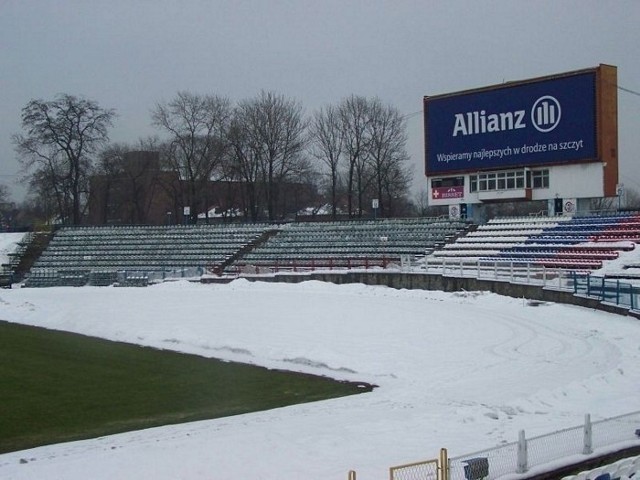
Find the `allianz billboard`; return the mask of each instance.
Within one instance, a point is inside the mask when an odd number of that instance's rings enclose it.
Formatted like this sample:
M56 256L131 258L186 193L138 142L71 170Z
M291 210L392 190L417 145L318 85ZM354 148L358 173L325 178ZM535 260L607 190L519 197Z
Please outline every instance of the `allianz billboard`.
M590 161L597 160L596 121L596 71L589 72L503 85L453 94L424 97L426 171L427 175L480 171L482 170Z

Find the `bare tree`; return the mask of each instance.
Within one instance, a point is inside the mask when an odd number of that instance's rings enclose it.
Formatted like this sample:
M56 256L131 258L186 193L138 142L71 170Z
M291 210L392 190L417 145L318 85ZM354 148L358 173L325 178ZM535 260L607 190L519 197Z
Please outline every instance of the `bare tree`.
M88 185L88 175L94 155L108 139L108 130L115 114L114 110L102 108L94 101L64 94L51 101L32 100L22 109L22 127L25 133L13 135L12 139L22 164L26 179L32 187L43 189L44 197L55 201L55 208L53 212L64 223L80 224L85 205Z
M101 151L93 171L94 175L92 181L90 196L90 211L97 210L96 216L99 223L106 223L111 220L109 210L109 206L120 200L117 190L123 170L122 160L125 153L128 149L125 145L117 144L111 144ZM96 183L100 179L101 188L97 188ZM96 207L97 203L101 207ZM99 195L101 198L95 198Z
M415 195L413 202L416 210L416 215L420 217L428 216L429 206L429 194L426 188L421 188Z
M346 190L349 216L362 216L366 201L377 197L381 214L390 215L398 210L399 204L408 205L406 196L411 178L411 174L405 165L408 159L406 148L406 121L397 109L389 105L385 105L377 98L368 99L364 97L352 95L341 102L338 108L340 114L342 135L342 150L345 161ZM407 210L403 205L402 210Z
M302 157L305 146L306 123L303 117L302 106L297 102L271 92L262 91L257 97L241 102L239 106L240 113L239 117L244 123L242 127L244 133L248 136L246 140L252 151L252 159L258 162L265 191L267 212L269 220L276 220L276 210L282 191L283 184L295 177L300 176L306 165Z
M186 92L179 92L175 98L168 103L158 104L152 112L152 121L155 126L170 134L167 158L184 183L182 205L190 207L191 216L196 219L199 208L208 210L209 206L203 204L204 199L202 195L210 183L220 171L224 155L227 148L226 134L231 114L229 99L213 95L198 95Z
M382 178L382 194L380 197L380 206L384 205L383 214L390 217L402 215L406 215L409 213L411 201L409 200L408 195L412 178L412 173L404 161L407 157L404 157L398 161L391 162L385 166Z
M243 186L242 207L246 217L250 217L253 222L258 220L261 207L260 176L261 168L260 162L259 147L252 143L252 136L250 132L250 109L239 107L235 110L227 138L231 148L226 158L224 169L226 178L232 182L237 182Z
M406 123L404 118L396 108L389 105L384 106L378 98L369 101L369 119L368 123L369 133L369 160L372 171L375 189L374 193L379 201L379 207L382 216L391 213L394 200L406 194L410 181L410 175L405 167L408 157L406 150Z
M363 208L363 197L367 182L365 175L369 149L368 125L369 119L369 103L365 97L352 95L341 102L339 108L344 138L344 150L347 162L346 186L347 190L347 206L349 217L354 215L354 194L357 194L358 216L362 216Z
M636 210L640 209L640 194L637 190L626 188L624 191L624 207L627 209Z
M9 228L14 222L15 203L10 201L10 196L9 189L5 184L0 184L0 231L3 231Z
M614 211L618 208L619 198L617 197L599 197L597 198L592 198L589 203L589 207L591 211L596 212L609 212Z
M339 110L336 106L329 105L316 112L311 123L310 134L312 145L312 154L322 162L323 162L328 171L332 214L334 221L337 215L337 196L339 168L341 164L341 160L344 150L345 136Z
M0 184L0 204L4 205L10 202L10 196L9 189L6 185L2 184Z

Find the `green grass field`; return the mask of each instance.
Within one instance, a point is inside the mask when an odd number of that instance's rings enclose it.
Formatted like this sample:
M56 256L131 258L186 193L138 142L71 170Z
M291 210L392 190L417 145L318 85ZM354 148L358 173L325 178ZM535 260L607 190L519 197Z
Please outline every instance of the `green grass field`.
M233 363L44 329L0 322L0 453L19 450L48 444L94 437L155 426L222 417L365 392L373 388L369 385L335 381L328 378L267 369L250 365Z

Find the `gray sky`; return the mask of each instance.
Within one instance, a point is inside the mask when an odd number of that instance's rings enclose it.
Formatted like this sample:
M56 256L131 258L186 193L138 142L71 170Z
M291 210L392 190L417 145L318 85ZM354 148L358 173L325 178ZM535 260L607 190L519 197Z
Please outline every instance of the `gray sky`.
M20 111L33 98L51 100L58 92L84 96L118 112L110 140L133 143L139 138L159 133L150 126L150 111L157 102L170 100L179 90L228 96L233 101L249 98L266 89L299 100L308 114L324 104L334 103L351 94L378 97L408 115L421 111L423 95L432 95L591 67L604 63L618 66L618 85L640 93L640 1L573 0L529 1L510 0L386 1L314 0L307 1L131 0L0 0L0 182L10 186L18 180L19 166L9 136L20 131ZM619 142L621 181L640 192L640 96L619 90ZM415 191L424 186L423 123L422 114L408 116L409 152L415 172ZM23 189L14 189L14 200L20 200Z

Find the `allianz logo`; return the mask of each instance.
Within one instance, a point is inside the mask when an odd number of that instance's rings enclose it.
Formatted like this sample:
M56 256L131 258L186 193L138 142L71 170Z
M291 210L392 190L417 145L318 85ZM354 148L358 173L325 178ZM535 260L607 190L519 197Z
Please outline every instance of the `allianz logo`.
M455 114L455 121L452 136L481 134L526 128L526 110L521 110L488 114L484 110ZM543 133L552 131L557 127L560 121L562 112L560 103L554 96L546 95L537 99L531 108L529 117L534 128Z

